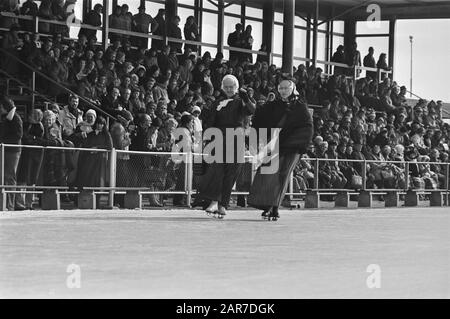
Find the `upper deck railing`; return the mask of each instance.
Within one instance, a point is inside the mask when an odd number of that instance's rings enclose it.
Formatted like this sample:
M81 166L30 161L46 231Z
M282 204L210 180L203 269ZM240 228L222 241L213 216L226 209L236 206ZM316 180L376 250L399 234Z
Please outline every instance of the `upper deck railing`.
M4 12L0 12L0 16L21 20L34 21L34 32L38 33L39 27L39 23L46 23L54 25L62 25L70 28L73 27L104 32L106 31L106 35L103 36L104 40L108 38L108 34L111 33L129 36L151 39L162 40L166 43L173 42L185 44L196 45L203 47L208 47L218 49L221 47L216 43L210 43L199 41L193 41L169 37L164 37L147 33L143 33L131 31L127 31L108 27L107 31L100 27L96 27L82 23L68 23L60 21L44 19L38 16L22 15L15 15L14 13ZM360 71L378 72L380 79L383 74L392 74L392 70L384 70L376 68L371 68L363 66L350 66L346 64L339 63L328 61L315 60L308 58L294 56L293 60L312 63L316 62L317 65L326 65L332 67L340 67L348 69L353 69L353 78L358 79ZM224 50L268 56L270 61L272 61L274 57L281 58L282 55L276 53L252 50L235 47L223 46ZM97 43L106 47L107 44L99 42ZM6 29L0 28L0 30L9 31ZM77 39L67 38L66 39L75 40ZM50 35L42 34L45 36L52 36Z

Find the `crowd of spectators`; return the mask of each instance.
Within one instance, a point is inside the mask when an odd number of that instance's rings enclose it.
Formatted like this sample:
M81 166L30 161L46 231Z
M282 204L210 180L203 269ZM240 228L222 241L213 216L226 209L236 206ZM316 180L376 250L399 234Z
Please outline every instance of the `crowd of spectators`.
M166 45L161 41L153 39L151 48L147 49L147 39L112 33L107 51L97 45L96 31L81 28L77 41L64 40L64 31L48 29L55 34L42 40L38 33L17 33L28 29L26 25L11 24L10 32L3 36L2 49L13 53L51 79L39 78L39 91L57 99L44 110L34 109L24 121L21 136L17 141L6 137L9 133L5 131L6 116L11 116L13 102L6 98L3 103L1 142L6 143L49 146L142 151L171 151L175 140L173 133L176 127L182 127L193 136L193 145L197 142L194 137L204 129L214 101L222 99L221 80L227 74L235 75L239 83L260 106L276 97L278 79L283 75L280 68L269 64L267 55L259 54L253 64L253 54L231 51L228 62L220 52L213 58L207 51L200 55L196 45L173 42ZM406 88L386 77L381 82L370 72L355 82L342 67L335 67L333 76L325 76L321 68L301 64L292 71L297 93L314 108L315 132L313 142L293 174L296 191L314 187L314 165L311 158L377 160L366 167L368 188L403 188L406 182L404 163L389 164L385 161L410 161L411 187L443 188L445 180L444 165L413 164L416 162L435 162L448 163L450 127L441 120L442 102L420 100L413 108L406 103ZM17 183L23 185L35 185L41 177L44 185L67 185L77 187L106 185L106 154L95 150L91 152L24 149L18 161ZM159 190L179 190L184 187L184 166L170 160L170 156L145 156L118 152L117 165L117 187L144 186ZM110 18L110 28L141 32L150 31L157 35L167 32L169 36L181 39L180 18L166 23L164 9L153 18L140 6L138 14L132 15L125 4L116 8ZM321 161L319 167L319 188L362 188L363 164L349 161ZM228 44L234 47L252 49L251 25L244 29L239 23L228 38ZM332 59L353 66L360 63L360 53L353 44L348 58L342 45ZM189 17L184 28L185 39L198 40L198 29L193 17ZM86 23L98 26L102 7L98 5L88 14ZM23 199L9 205L10 209L30 208L32 199ZM11 57L6 56L8 72L23 73ZM150 195L150 205L162 206L164 196ZM184 198L176 196L173 203L181 204ZM20 10L28 4L34 11L33 1L27 1ZM118 205L123 205L123 198L117 195ZM67 94L63 87L70 89L77 94ZM380 63L379 68L389 69ZM366 56L364 63L371 63ZM42 1L39 11L46 1Z

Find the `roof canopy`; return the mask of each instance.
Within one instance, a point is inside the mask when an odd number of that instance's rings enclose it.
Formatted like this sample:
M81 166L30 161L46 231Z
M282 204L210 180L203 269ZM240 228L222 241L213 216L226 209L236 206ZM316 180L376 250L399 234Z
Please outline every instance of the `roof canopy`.
M381 20L396 19L427 19L450 18L450 1L432 0L336 0L318 0L319 4L319 15L321 19L339 16L339 20L351 19L354 20L366 20L371 13L366 11L369 4L378 4L381 9ZM300 14L311 13L314 17L316 5L316 0L295 0L296 4L296 12ZM277 12L283 9L283 0L246 0L247 5L255 7L261 7L264 1L274 1Z

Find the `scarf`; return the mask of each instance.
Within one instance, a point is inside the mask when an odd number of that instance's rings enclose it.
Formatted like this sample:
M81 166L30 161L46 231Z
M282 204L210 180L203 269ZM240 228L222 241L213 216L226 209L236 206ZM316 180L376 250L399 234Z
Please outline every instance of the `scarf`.
M227 106L228 102L233 101L233 99L226 99L222 101L221 101L218 106L217 109L217 111L219 111L223 108Z

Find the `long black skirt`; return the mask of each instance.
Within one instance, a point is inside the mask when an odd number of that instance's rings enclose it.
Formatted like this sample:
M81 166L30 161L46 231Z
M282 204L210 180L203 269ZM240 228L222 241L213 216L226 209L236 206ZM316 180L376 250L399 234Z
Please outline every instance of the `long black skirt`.
M261 174L261 167L257 171L250 189L250 193L248 197L248 205L260 209L267 209L274 206L280 206L286 192L289 182L289 178L298 162L300 157L300 154L280 154L279 161L279 170L273 174Z

